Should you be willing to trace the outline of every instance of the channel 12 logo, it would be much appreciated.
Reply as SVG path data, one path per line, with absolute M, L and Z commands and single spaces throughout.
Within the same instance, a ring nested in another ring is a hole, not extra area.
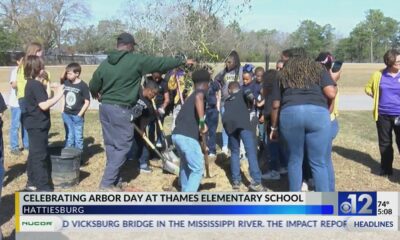
M 376 192 L 339 192 L 338 201 L 338 216 L 377 216 L 377 196 Z

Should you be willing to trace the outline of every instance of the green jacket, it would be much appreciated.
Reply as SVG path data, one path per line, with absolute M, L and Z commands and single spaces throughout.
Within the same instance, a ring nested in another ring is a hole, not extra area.
M 138 94 L 142 76 L 146 74 L 158 71 L 160 72 L 164 72 L 184 64 L 183 60 L 170 57 L 156 57 L 146 56 L 141 54 L 124 51 L 114 51 L 108 55 L 107 60 L 103 61 L 95 71 L 89 84 L 90 92 L 95 99 L 100 93 L 100 102 L 105 103 L 116 104 L 128 106 L 133 106 L 136 102 L 138 98 Z

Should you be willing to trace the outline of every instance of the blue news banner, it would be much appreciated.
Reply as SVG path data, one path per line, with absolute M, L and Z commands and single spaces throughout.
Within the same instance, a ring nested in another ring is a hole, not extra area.
M 16 193 L 15 215 L 17 236 L 21 233 L 46 232 L 85 232 L 124 231 L 128 232 L 182 230 L 198 231 L 202 230 L 225 231 L 230 229 L 241 230 L 286 230 L 286 231 L 303 229 L 312 230 L 351 231 L 399 231 L 399 192 L 346 192 L 324 193 L 311 192 L 307 193 L 80 193 L 76 192 L 60 193 Z

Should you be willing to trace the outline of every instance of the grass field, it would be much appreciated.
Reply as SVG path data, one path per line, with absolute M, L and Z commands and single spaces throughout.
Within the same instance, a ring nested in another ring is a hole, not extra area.
M 352 94 L 364 94 L 364 86 L 369 79 L 370 75 L 375 71 L 384 67 L 384 64 L 359 64 L 345 63 L 343 66 L 343 70 L 341 78 L 339 84 L 341 90 L 341 94 L 347 95 Z M 0 91 L 3 92 L 9 91 L 9 87 L 8 80 L 9 80 L 10 68 L 6 67 L 0 67 Z M 65 66 L 47 66 L 46 68 L 50 73 L 53 81 L 58 81 L 59 78 L 63 71 Z M 91 66 L 83 66 L 82 74 L 81 78 L 86 81 L 90 81 L 93 73 L 97 66 Z M 218 64 L 215 69 L 215 74 L 222 68 L 222 64 Z M 254 65 L 259 66 L 264 66 L 263 63 L 253 63 Z M 270 68 L 274 68 L 274 64 L 270 64 Z
M 400 191 L 400 163 L 399 155 L 395 154 L 394 171 L 393 178 L 390 179 L 378 176 L 380 164 L 375 124 L 369 111 L 343 111 L 339 117 L 340 131 L 334 142 L 333 157 L 336 179 L 337 191 Z M 81 168 L 79 185 L 69 189 L 62 189 L 56 191 L 96 191 L 103 173 L 105 162 L 105 154 L 98 115 L 97 111 L 91 111 L 86 114 L 85 133 L 85 148 L 84 157 L 86 164 Z M 14 231 L 14 192 L 24 188 L 27 178 L 25 171 L 26 165 L 27 151 L 20 157 L 9 154 L 8 143 L 9 113 L 5 113 L 3 129 L 5 146 L 5 161 L 6 175 L 4 183 L 0 221 L 4 235 L 9 236 Z M 137 187 L 144 191 L 161 192 L 165 186 L 176 185 L 176 176 L 169 174 L 164 174 L 161 169 L 160 161 L 151 160 L 151 165 L 153 169 L 153 174 L 138 174 L 136 161 L 129 161 L 124 166 L 122 175 L 127 187 Z M 211 179 L 203 179 L 200 191 L 232 191 L 229 181 L 230 175 L 229 160 L 219 155 L 217 159 L 211 163 Z M 64 131 L 60 114 L 54 111 L 52 115 L 52 127 L 50 133 L 50 146 L 62 146 L 64 139 Z M 271 182 L 263 182 L 270 191 L 287 191 L 287 179 L 285 178 L 279 181 Z M 248 185 L 250 179 L 247 170 L 247 162 L 242 162 L 243 182 Z M 167 133 L 169 134 L 168 128 L 171 118 L 166 119 Z M 240 191 L 248 191 L 244 185 Z M 263 164 L 262 169 L 265 170 L 265 165 Z

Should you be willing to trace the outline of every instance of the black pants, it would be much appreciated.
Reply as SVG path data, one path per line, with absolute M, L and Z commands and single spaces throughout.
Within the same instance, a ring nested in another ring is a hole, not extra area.
M 38 191 L 52 191 L 53 189 L 51 178 L 51 163 L 47 149 L 48 145 L 48 135 L 49 129 L 28 129 L 29 145 L 29 151 L 27 165 L 28 180 L 28 184 L 31 184 L 36 187 Z
M 381 156 L 381 169 L 384 174 L 392 174 L 393 155 L 392 138 L 392 133 L 394 129 L 398 151 L 400 151 L 400 126 L 395 126 L 394 123 L 395 116 L 390 116 L 378 115 L 378 121 L 376 122 L 378 135 L 379 144 L 379 148 Z

